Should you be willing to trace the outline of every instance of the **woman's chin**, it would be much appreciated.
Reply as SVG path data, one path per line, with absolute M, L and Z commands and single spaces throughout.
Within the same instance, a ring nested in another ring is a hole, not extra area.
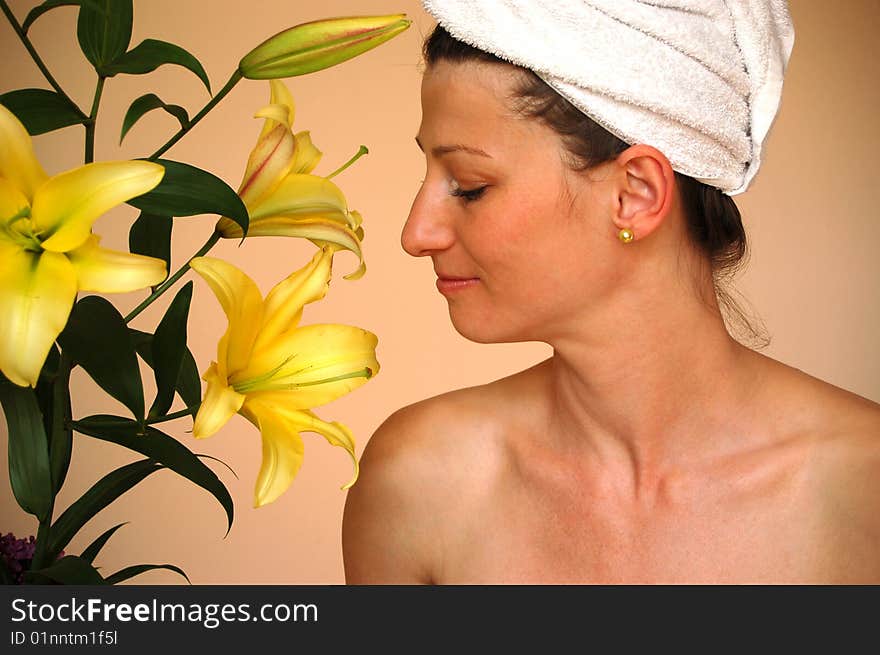
M 450 308 L 450 318 L 454 328 L 461 336 L 473 342 L 482 344 L 522 342 L 535 340 L 522 334 L 512 326 L 506 325 L 499 320 L 484 316 L 467 315 L 457 309 Z

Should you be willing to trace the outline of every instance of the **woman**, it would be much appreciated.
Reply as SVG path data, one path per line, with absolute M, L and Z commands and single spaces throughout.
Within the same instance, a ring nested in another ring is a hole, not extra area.
M 401 235 L 408 254 L 431 257 L 456 330 L 476 342 L 544 341 L 553 347 L 553 357 L 530 369 L 481 387 L 457 391 L 399 410 L 380 427 L 363 453 L 360 481 L 349 494 L 342 528 L 346 579 L 356 583 L 880 583 L 880 406 L 756 353 L 729 335 L 719 305 L 730 305 L 719 284 L 745 253 L 745 235 L 731 194 L 744 190 L 760 165 L 761 146 L 775 114 L 791 39 L 786 10 L 779 2 L 612 3 L 601 1 L 547 3 L 425 2 L 441 25 L 427 41 L 419 145 L 426 154 L 427 174 Z

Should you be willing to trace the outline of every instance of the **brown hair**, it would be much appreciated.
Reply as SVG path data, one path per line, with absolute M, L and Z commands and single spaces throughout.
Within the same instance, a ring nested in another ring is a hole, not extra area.
M 736 337 L 754 347 L 762 347 L 770 343 L 763 326 L 755 327 L 723 282 L 730 280 L 746 262 L 748 253 L 746 236 L 740 213 L 733 199 L 718 189 L 676 171 L 675 176 L 691 240 L 711 263 L 716 294 L 728 327 Z M 570 165 L 577 170 L 586 170 L 612 160 L 629 147 L 627 143 L 615 136 L 575 107 L 531 70 L 513 65 L 524 74 L 515 94 L 521 113 L 527 117 L 539 119 L 558 134 L 570 158 Z M 490 53 L 480 50 L 454 38 L 439 24 L 425 41 L 423 55 L 429 67 L 440 61 L 458 62 L 479 61 L 512 65 Z

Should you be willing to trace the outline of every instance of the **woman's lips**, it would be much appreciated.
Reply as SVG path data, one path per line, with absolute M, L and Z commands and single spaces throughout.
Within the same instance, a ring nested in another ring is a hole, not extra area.
M 436 284 L 437 288 L 440 293 L 445 295 L 458 292 L 471 287 L 479 282 L 479 278 L 438 277 Z

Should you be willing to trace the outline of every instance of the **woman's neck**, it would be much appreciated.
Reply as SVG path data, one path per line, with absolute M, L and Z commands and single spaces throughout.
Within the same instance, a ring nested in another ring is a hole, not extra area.
M 744 446 L 749 433 L 751 403 L 761 378 L 761 357 L 730 338 L 717 308 L 694 298 L 683 299 L 679 289 L 677 301 L 653 302 L 644 297 L 624 301 L 604 324 L 579 330 L 579 338 L 564 337 L 551 342 L 555 353 L 548 367 L 552 431 L 566 447 L 587 448 L 605 469 L 630 472 L 635 494 L 646 493 L 669 473 Z

